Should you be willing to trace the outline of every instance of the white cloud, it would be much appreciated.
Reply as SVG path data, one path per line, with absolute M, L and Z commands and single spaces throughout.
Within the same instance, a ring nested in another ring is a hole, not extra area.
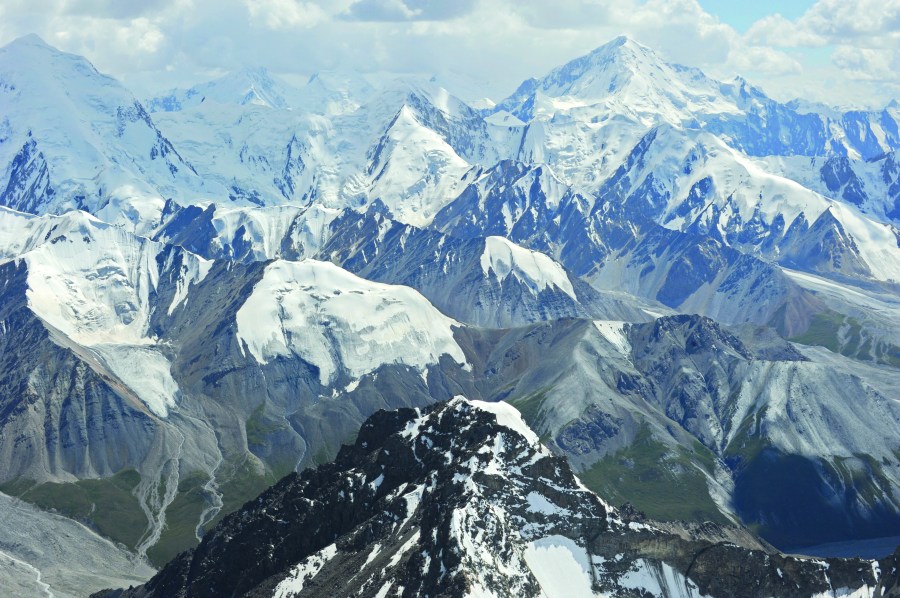
M 365 21 L 397 21 L 420 20 L 445 20 L 458 17 L 470 12 L 474 5 L 474 0 L 456 0 L 452 1 L 440 0 L 356 0 L 341 16 L 350 19 Z
M 171 0 L 69 0 L 62 3 L 63 14 L 82 16 L 91 16 L 102 15 L 108 18 L 121 19 L 134 19 L 161 10 Z
M 273 29 L 309 28 L 326 20 L 328 16 L 324 10 L 316 4 L 294 0 L 243 0 L 253 21 L 264 23 L 268 28 Z
M 764 17 L 752 25 L 745 35 L 746 40 L 750 43 L 756 45 L 765 45 L 779 47 L 818 47 L 827 45 L 828 41 L 825 37 L 794 22 L 787 19 L 778 13 Z
M 816 47 L 838 43 L 853 43 L 859 45 L 884 45 L 884 38 L 892 39 L 895 44 L 900 33 L 900 0 L 819 0 L 798 19 L 791 21 L 779 14 L 769 15 L 755 22 L 748 31 L 746 37 L 751 43 L 766 44 L 781 47 Z
M 738 72 L 745 73 L 761 73 L 777 77 L 792 75 L 799 75 L 803 73 L 803 68 L 800 62 L 785 53 L 770 47 L 760 46 L 738 47 L 730 54 L 728 62 L 735 67 Z
M 264 64 L 276 72 L 303 77 L 322 69 L 462 74 L 485 83 L 486 94 L 498 98 L 511 92 L 526 77 L 537 76 L 624 33 L 657 50 L 666 60 L 699 67 L 712 76 L 727 79 L 739 73 L 784 100 L 801 91 L 825 102 L 839 90 L 843 101 L 886 103 L 897 91 L 890 79 L 890 68 L 896 69 L 900 40 L 897 25 L 899 0 L 821 0 L 794 22 L 776 14 L 760 20 L 744 36 L 703 9 L 696 0 L 489 0 L 147 0 L 1 0 L 0 43 L 33 31 L 61 48 L 87 55 L 99 68 L 141 88 L 191 83 L 245 64 Z M 814 48 L 823 55 L 814 64 L 802 48 Z
M 897 75 L 900 70 L 900 52 L 891 52 L 843 45 L 837 47 L 831 58 L 833 63 L 852 77 L 863 80 L 892 82 L 896 85 L 900 84 Z
M 875 36 L 895 34 L 900 30 L 900 0 L 818 0 L 799 20 L 799 25 L 803 28 L 836 41 L 862 36 Z
M 830 58 L 828 65 L 818 65 L 804 70 L 804 77 L 795 79 L 791 87 L 797 92 L 815 96 L 818 100 L 867 105 L 886 103 L 900 93 L 900 81 L 896 74 L 900 65 L 900 0 L 818 0 L 799 18 L 790 20 L 778 14 L 768 16 L 754 23 L 745 36 L 745 42 L 759 47 L 797 49 L 821 48 L 820 54 Z

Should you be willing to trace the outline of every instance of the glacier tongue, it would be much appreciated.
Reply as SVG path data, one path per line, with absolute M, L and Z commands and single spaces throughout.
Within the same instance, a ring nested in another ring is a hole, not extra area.
M 179 388 L 171 373 L 171 363 L 158 349 L 150 345 L 96 344 L 90 348 L 97 354 L 104 364 L 117 378 L 137 395 L 155 415 L 164 418 L 168 416 L 170 409 L 176 406 Z
M 160 280 L 160 267 L 166 268 L 166 261 L 159 258 L 167 251 L 165 246 L 109 225 L 84 212 L 69 212 L 61 216 L 32 216 L 4 209 L 0 211 L 0 263 L 13 259 L 24 261 L 28 267 L 28 288 L 26 292 L 30 309 L 52 329 L 95 355 L 107 370 L 140 398 L 156 416 L 166 417 L 170 408 L 175 406 L 178 387 L 171 374 L 169 361 L 157 345 L 158 340 L 150 332 L 150 321 Z M 168 313 L 186 299 L 189 285 L 203 280 L 211 264 L 186 252 L 180 252 L 184 258 L 183 267 L 175 274 L 177 287 Z

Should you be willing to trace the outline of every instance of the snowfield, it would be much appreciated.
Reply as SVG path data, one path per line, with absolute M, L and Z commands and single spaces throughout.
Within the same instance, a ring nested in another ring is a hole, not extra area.
M 260 364 L 293 354 L 318 368 L 321 384 L 327 386 L 334 382 L 337 374 L 343 370 L 353 379 L 374 371 L 383 364 L 402 364 L 421 370 L 437 363 L 442 355 L 448 355 L 458 363 L 465 363 L 466 358 L 453 336 L 455 321 L 441 314 L 417 292 L 409 288 L 366 281 L 332 264 L 313 260 L 298 262 L 276 261 L 267 267 L 265 275 L 239 310 L 236 317 L 238 338 Z

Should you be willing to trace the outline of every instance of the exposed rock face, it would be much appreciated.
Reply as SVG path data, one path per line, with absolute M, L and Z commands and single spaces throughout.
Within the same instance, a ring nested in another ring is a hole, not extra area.
M 811 560 L 785 556 L 758 544 L 754 550 L 720 540 L 728 531 L 720 528 L 665 530 L 640 521 L 640 515 L 613 509 L 579 483 L 563 459 L 552 457 L 509 405 L 471 402 L 459 397 L 428 409 L 378 412 L 364 424 L 354 445 L 344 447 L 334 463 L 289 476 L 221 522 L 196 548 L 181 554 L 142 587 L 99 594 L 112 597 L 263 596 L 665 596 L 887 596 L 898 592 L 895 564 L 900 553 L 879 562 L 846 559 Z
M 142 461 L 150 450 L 155 434 L 154 418 L 134 396 L 102 373 L 102 369 L 73 343 L 66 343 L 63 335 L 56 333 L 27 307 L 26 296 L 28 267 L 24 262 L 0 264 L 0 331 L 0 455 L 4 463 L 0 477 L 4 481 L 21 477 L 32 480 L 49 478 L 72 480 L 82 477 L 108 476 Z

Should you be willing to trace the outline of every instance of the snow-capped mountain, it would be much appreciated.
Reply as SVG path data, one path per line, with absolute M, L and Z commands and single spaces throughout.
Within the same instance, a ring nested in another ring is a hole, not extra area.
M 545 254 L 522 248 L 502 237 L 466 240 L 393 220 L 384 205 L 377 201 L 364 214 L 348 208 L 340 211 L 313 205 L 307 208 L 284 206 L 270 208 L 230 209 L 210 205 L 205 209 L 195 206 L 165 210 L 163 223 L 153 238 L 181 246 L 210 259 L 228 259 L 244 261 L 311 258 L 330 261 L 369 280 L 409 286 L 419 291 L 443 312 L 463 322 L 483 326 L 509 326 L 565 317 L 589 317 L 638 321 L 668 311 L 660 304 L 613 291 L 597 291 Z
M 193 545 L 221 518 L 283 475 L 330 461 L 369 415 L 382 408 L 424 407 L 457 395 L 513 403 L 554 452 L 565 457 L 591 489 L 661 517 L 751 524 L 781 548 L 900 532 L 896 393 L 900 352 L 897 106 L 876 112 L 847 112 L 773 100 L 744 81 L 718 82 L 623 37 L 525 84 L 504 102 L 472 106 L 426 78 L 376 80 L 353 74 L 319 73 L 297 90 L 265 70 L 249 69 L 150 101 L 146 111 L 130 92 L 86 62 L 29 36 L 0 49 L 0 432 L 0 490 L 82 521 L 158 565 Z M 533 579 L 543 588 L 539 572 L 517 557 L 503 563 Z M 283 563 L 286 571 L 333 540 Z
M 148 519 L 146 537 L 129 539 L 138 550 L 149 550 L 166 535 L 165 514 L 183 495 L 182 483 L 196 484 L 197 508 L 190 529 L 201 529 L 223 506 L 247 497 L 237 486 L 236 476 L 250 476 L 257 489 L 271 476 L 326 459 L 366 416 L 382 406 L 425 405 L 461 390 L 474 397 L 532 402 L 529 419 L 580 467 L 589 468 L 619 448 L 639 442 L 641 426 L 651 426 L 654 438 L 674 453 L 699 441 L 713 463 L 694 488 L 714 516 L 757 517 L 758 496 L 732 507 L 743 488 L 744 466 L 726 466 L 732 455 L 744 455 L 742 424 L 753 413 L 777 413 L 784 392 L 801 413 L 817 413 L 811 421 L 790 419 L 785 432 L 757 432 L 759 442 L 788 458 L 813 455 L 829 464 L 861 453 L 879 459 L 868 506 L 855 503 L 862 488 L 845 487 L 843 500 L 875 521 L 891 522 L 891 494 L 898 484 L 888 444 L 857 444 L 859 438 L 895 438 L 887 373 L 840 358 L 815 356 L 810 364 L 783 340 L 739 341 L 710 323 L 656 321 L 671 333 L 645 333 L 646 325 L 604 324 L 576 318 L 621 317 L 644 322 L 660 307 L 597 292 L 549 256 L 525 249 L 501 237 L 465 240 L 393 222 L 378 212 L 338 215 L 320 254 L 382 283 L 362 279 L 331 263 L 312 260 L 208 261 L 180 248 L 140 238 L 83 213 L 39 217 L 7 210 L 0 212 L 4 243 L 4 389 L 27 388 L 27 408 L 11 393 L 4 427 L 5 481 L 68 482 L 134 468 L 139 472 L 138 506 Z M 837 416 L 850 429 L 809 444 L 797 430 L 820 426 L 848 394 L 863 401 Z M 528 328 L 485 330 L 460 324 L 460 320 L 488 326 L 550 320 Z M 675 360 L 688 350 L 678 378 L 670 378 L 658 360 Z M 807 506 L 826 505 L 835 498 L 808 493 Z M 867 528 L 859 522 L 833 529 L 848 535 Z M 794 539 L 812 533 L 802 522 L 792 529 Z M 696 346 L 718 347 L 701 361 Z M 721 383 L 713 391 L 690 376 Z M 459 314 L 459 321 L 441 314 L 425 297 L 448 313 Z M 881 430 L 875 437 L 851 432 L 856 429 Z M 176 546 L 187 547 L 194 536 L 179 536 Z M 683 418 L 679 409 L 707 415 Z M 396 282 L 415 285 L 425 296 Z
M 235 315 L 238 341 L 259 363 L 267 363 L 293 353 L 318 370 L 321 384 L 327 386 L 334 383 L 340 372 L 356 384 L 363 375 L 372 373 L 385 363 L 402 364 L 423 372 L 426 366 L 436 364 L 444 354 L 464 365 L 465 356 L 453 337 L 453 326 L 458 323 L 442 315 L 413 289 L 375 283 L 359 278 L 332 264 L 310 260 L 299 262 L 277 261 L 268 265 L 262 277 Z
M 459 397 L 430 409 L 378 413 L 364 424 L 354 445 L 343 447 L 334 464 L 290 476 L 214 528 L 195 549 L 181 554 L 145 585 L 100 596 L 217 596 L 226 590 L 233 595 L 292 597 L 297 596 L 618 596 L 882 596 L 897 591 L 896 554 L 879 561 L 798 559 L 767 549 L 733 529 L 711 526 L 692 537 L 686 529 L 665 531 L 649 523 L 628 518 L 582 486 L 565 463 L 545 449 L 514 408 L 501 403 L 471 402 Z M 753 543 L 753 548 L 738 546 L 735 541 Z
M 153 239 L 183 247 L 210 260 L 222 258 L 238 261 L 262 261 L 284 257 L 289 259 L 315 256 L 332 235 L 332 222 L 343 212 L 315 204 L 305 207 L 287 205 L 270 207 L 238 208 L 209 204 L 205 208 L 198 206 L 179 206 L 170 201 L 163 211 L 161 222 L 152 233 Z
M 0 49 L 0 162 L 3 166 L 0 181 L 0 204 L 20 210 L 37 213 L 56 213 L 71 209 L 84 209 L 114 221 L 137 226 L 156 217 L 166 198 L 202 194 L 207 187 L 193 169 L 156 127 L 143 107 L 130 92 L 113 79 L 99 73 L 85 58 L 60 52 L 33 35 L 19 39 Z
M 900 141 L 898 126 L 900 114 L 894 106 L 879 112 L 816 113 L 792 104 L 779 104 L 740 77 L 730 82 L 715 81 L 696 69 L 667 63 L 652 50 L 626 37 L 619 37 L 588 54 L 555 69 L 542 78 L 526 80 L 513 95 L 497 104 L 494 110 L 510 113 L 525 123 L 535 122 L 554 127 L 552 117 L 566 115 L 571 119 L 557 118 L 564 130 L 572 131 L 589 118 L 600 127 L 617 133 L 638 124 L 645 129 L 663 123 L 694 129 L 702 128 L 725 138 L 733 147 L 754 156 L 779 155 L 820 155 L 831 153 L 867 160 L 897 148 Z
M 197 106 L 202 103 L 208 101 L 213 103 L 245 105 L 250 104 L 272 108 L 285 109 L 291 108 L 296 102 L 295 98 L 299 91 L 261 67 L 246 67 L 237 71 L 226 74 L 212 81 L 186 89 L 174 89 L 164 95 L 146 100 L 148 112 L 174 112 Z
M 454 339 L 456 322 L 441 314 L 413 289 L 365 281 L 333 265 L 314 261 L 253 263 L 240 267 L 228 261 L 210 262 L 177 247 L 147 240 L 78 211 L 59 216 L 34 216 L 4 209 L 0 214 L 0 230 L 7 253 L 0 259 L 2 354 L 3 419 L 0 452 L 7 457 L 0 478 L 21 491 L 39 483 L 73 483 L 86 478 L 108 478 L 131 471 L 137 477 L 125 494 L 135 496 L 129 521 L 147 521 L 132 533 L 105 526 L 103 531 L 143 553 L 158 543 L 165 530 L 167 507 L 181 494 L 180 483 L 196 484 L 195 507 L 183 532 L 204 524 L 221 509 L 224 501 L 241 500 L 227 484 L 250 484 L 258 489 L 304 460 L 313 463 L 353 431 L 362 418 L 383 405 L 427 404 L 433 396 L 449 396 L 444 376 L 465 375 L 467 357 Z M 356 393 L 352 405 L 316 405 L 321 397 Z M 264 440 L 278 438 L 276 451 Z
M 848 206 L 844 181 L 839 182 L 826 171 L 815 177 L 826 196 L 820 196 L 762 167 L 753 157 L 781 156 L 798 163 L 798 156 L 824 156 L 859 162 L 897 149 L 897 115 L 887 109 L 870 125 L 880 133 L 858 134 L 860 113 L 836 123 L 817 114 L 797 114 L 741 82 L 731 85 L 710 80 L 699 71 L 665 63 L 649 49 L 622 37 L 588 54 L 553 71 L 542 79 L 529 81 L 496 108 L 499 113 L 509 113 L 524 123 L 517 157 L 527 162 L 548 162 L 562 179 L 615 203 L 631 204 L 629 214 L 645 216 L 671 228 L 699 227 L 703 234 L 711 235 L 745 251 L 765 255 L 767 259 L 789 259 L 794 267 L 882 280 L 897 280 L 900 255 L 896 250 L 896 231 L 892 226 L 872 221 L 856 209 L 883 219 L 892 209 L 892 200 L 877 193 L 870 204 L 859 195 Z M 820 224 L 835 241 L 831 249 L 815 247 L 827 257 L 819 262 L 807 249 L 800 255 L 778 246 L 780 237 L 798 228 L 809 229 L 826 209 L 830 215 Z
M 228 189 L 227 198 L 238 205 L 318 204 L 336 208 L 365 206 L 379 198 L 406 222 L 426 224 L 438 209 L 462 187 L 475 157 L 492 155 L 488 133 L 479 114 L 443 90 L 399 80 L 370 95 L 356 109 L 324 115 L 305 110 L 272 110 L 264 107 L 205 103 L 191 109 L 153 115 L 163 131 L 196 167 L 199 173 Z
M 509 112 L 526 123 L 554 113 L 589 109 L 600 114 L 616 114 L 649 127 L 660 122 L 677 123 L 688 122 L 700 115 L 738 113 L 734 101 L 723 94 L 719 83 L 707 78 L 698 70 L 666 64 L 650 49 L 626 37 L 619 37 L 587 54 L 555 69 L 542 78 L 526 80 L 513 95 L 497 104 L 496 109 Z
M 764 168 L 793 180 L 823 195 L 837 198 L 860 209 L 878 221 L 891 223 L 896 226 L 900 221 L 900 160 L 897 149 L 867 161 L 853 160 L 844 156 L 835 156 L 807 158 L 776 156 L 765 159 Z
M 641 214 L 669 228 L 697 231 L 748 253 L 765 256 L 769 260 L 788 262 L 813 271 L 880 280 L 897 280 L 900 275 L 900 251 L 896 251 L 896 229 L 890 225 L 870 220 L 846 203 L 828 199 L 789 180 L 770 174 L 714 136 L 704 132 L 689 133 L 664 126 L 651 130 L 602 189 L 603 196 L 625 203 L 630 213 Z M 814 231 L 835 236 L 833 249 L 824 247 Z M 815 243 L 815 248 L 794 249 L 805 243 Z
M 295 109 L 318 114 L 331 115 L 337 115 L 351 113 L 358 109 L 363 103 L 377 91 L 377 87 L 361 74 L 331 71 L 321 71 L 311 75 L 305 86 L 298 91 L 298 100 Z
M 151 328 L 152 312 L 158 309 L 171 313 L 187 297 L 188 287 L 203 279 L 211 264 L 184 251 L 147 240 L 105 223 L 83 212 L 72 211 L 60 216 L 31 216 L 3 208 L 0 219 L 5 255 L 0 256 L 0 264 L 15 260 L 16 266 L 27 272 L 25 282 L 28 308 L 51 330 L 93 354 L 116 377 L 132 390 L 155 416 L 164 417 L 175 402 L 177 387 L 169 372 L 171 365 L 159 347 Z M 170 285 L 173 291 L 168 305 L 159 300 L 162 285 Z
M 222 98 L 145 118 L 197 171 L 209 190 L 163 188 L 155 179 L 149 182 L 164 197 L 194 196 L 246 206 L 315 203 L 333 208 L 360 207 L 381 200 L 400 221 L 424 226 L 500 158 L 515 158 L 527 164 L 547 163 L 557 178 L 585 195 L 627 205 L 626 217 L 647 216 L 668 227 L 693 227 L 739 249 L 820 273 L 880 280 L 897 280 L 899 259 L 892 227 L 870 220 L 892 214 L 892 199 L 880 196 L 892 187 L 892 162 L 885 157 L 881 173 L 867 175 L 874 199 L 866 202 L 842 173 L 853 168 L 833 161 L 876 158 L 896 149 L 890 108 L 880 114 L 843 116 L 840 125 L 817 113 L 795 113 L 745 85 L 717 83 L 695 70 L 666 63 L 650 50 L 623 37 L 526 85 L 485 116 L 443 90 L 421 82 L 397 80 L 373 92 L 355 77 L 313 77 L 306 102 L 328 102 L 332 92 L 354 98 L 344 110 L 288 110 L 286 101 L 244 101 L 243 87 L 266 90 L 260 97 L 291 95 L 264 72 L 250 69 L 208 84 L 211 95 Z M 833 160 L 810 185 L 821 193 L 812 192 L 766 167 L 772 156 L 825 156 Z M 159 216 L 160 198 L 148 206 L 129 196 L 127 218 L 148 221 Z M 869 118 L 876 145 L 866 149 L 849 142 L 861 137 L 859 120 Z M 42 181 L 40 165 L 33 165 L 31 179 L 16 169 L 17 187 L 27 190 Z M 751 148 L 745 139 L 758 139 L 761 131 L 789 145 Z M 796 243 L 780 237 L 812 228 L 823 240 Z M 5 203 L 19 209 L 47 211 L 23 199 L 13 197 Z M 819 136 L 827 141 L 808 147 L 789 139 L 807 140 Z M 45 56 L 25 56 L 20 62 L 43 63 Z M 106 220 L 125 219 L 110 207 Z M 78 69 L 54 77 L 80 78 Z M 83 205 L 96 214 L 103 201 Z M 133 177 L 146 179 L 141 164 Z M 826 254 L 826 260 L 810 256 L 815 251 Z M 792 137 L 784 131 L 800 127 Z M 829 217 L 815 225 L 826 210 Z
M 715 239 L 691 230 L 680 232 L 663 227 L 633 212 L 628 215 L 620 204 L 600 203 L 562 183 L 544 166 L 531 168 L 519 162 L 501 162 L 485 174 L 436 216 L 432 226 L 451 236 L 476 239 L 488 235 L 502 235 L 521 245 L 557 256 L 562 264 L 600 289 L 625 292 L 658 301 L 670 307 L 705 314 L 729 323 L 752 322 L 782 326 L 778 313 L 788 304 L 794 322 L 802 328 L 807 317 L 801 314 L 818 311 L 817 303 L 770 264 L 735 250 Z
M 350 212 L 333 221 L 331 236 L 319 255 L 369 279 L 410 286 L 420 291 L 440 310 L 466 323 L 488 327 L 506 327 L 570 317 L 586 317 L 643 321 L 653 314 L 665 312 L 666 308 L 654 302 L 642 301 L 623 293 L 597 291 L 545 254 L 524 248 L 503 237 L 464 239 L 394 221 L 376 208 L 361 214 Z

